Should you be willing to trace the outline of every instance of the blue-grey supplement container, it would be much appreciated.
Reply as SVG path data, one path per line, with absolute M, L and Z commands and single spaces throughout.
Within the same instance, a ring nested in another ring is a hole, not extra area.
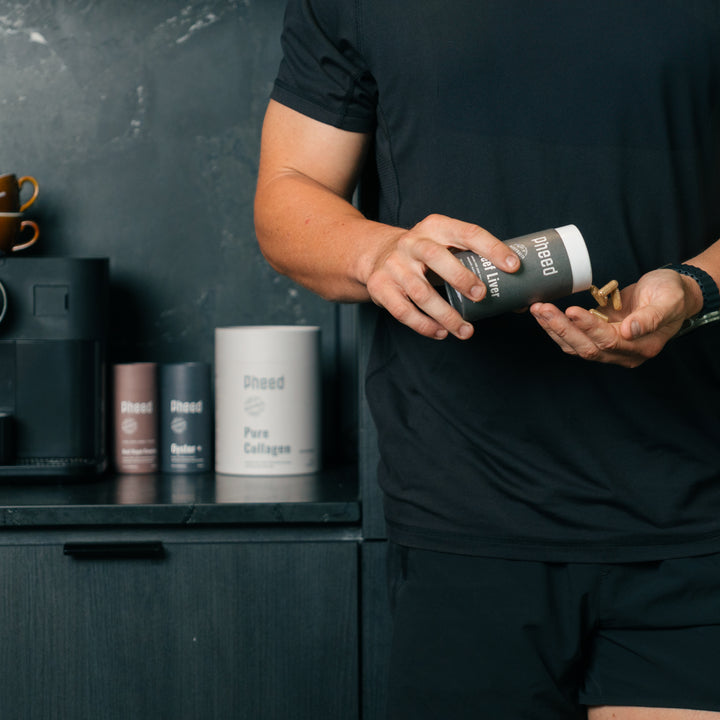
M 166 363 L 159 366 L 160 428 L 160 471 L 166 473 L 193 473 L 208 472 L 212 470 L 212 422 L 213 416 L 210 367 L 208 363 L 196 362 Z

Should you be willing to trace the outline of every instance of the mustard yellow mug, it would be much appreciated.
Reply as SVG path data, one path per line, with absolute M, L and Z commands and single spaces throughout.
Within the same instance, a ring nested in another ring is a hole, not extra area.
M 0 213 L 0 252 L 5 253 L 16 252 L 28 248 L 36 242 L 39 236 L 39 229 L 37 224 L 32 220 L 24 220 L 22 213 Z M 26 239 L 29 234 L 28 229 L 31 231 L 32 236 L 28 239 Z
M 33 177 L 28 175 L 18 178 L 15 174 L 4 174 L 0 176 L 0 213 L 14 213 L 23 212 L 35 202 L 39 192 L 39 186 L 37 180 Z M 25 185 L 32 186 L 32 194 L 26 201 L 21 204 L 21 198 L 22 190 Z

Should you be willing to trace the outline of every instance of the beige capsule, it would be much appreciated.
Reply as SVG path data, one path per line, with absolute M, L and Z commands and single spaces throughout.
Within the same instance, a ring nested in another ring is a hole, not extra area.
M 604 296 L 607 297 L 616 290 L 618 289 L 618 280 L 612 280 L 610 281 L 598 291 Z
M 602 294 L 600 289 L 593 285 L 590 289 L 590 291 L 593 297 L 598 304 L 603 307 L 607 305 L 608 301 L 606 296 Z

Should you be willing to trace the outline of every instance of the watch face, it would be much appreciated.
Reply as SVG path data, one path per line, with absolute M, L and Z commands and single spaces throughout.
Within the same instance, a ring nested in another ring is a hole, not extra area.
M 674 338 L 679 337 L 689 332 L 705 325 L 720 321 L 720 310 L 715 311 L 686 320 L 679 331 L 675 334 Z

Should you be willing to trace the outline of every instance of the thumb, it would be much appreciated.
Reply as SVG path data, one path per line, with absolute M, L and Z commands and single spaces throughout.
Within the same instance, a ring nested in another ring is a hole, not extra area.
M 629 340 L 634 340 L 654 333 L 666 326 L 668 330 L 668 335 L 672 335 L 677 329 L 673 324 L 682 325 L 682 319 L 678 318 L 677 323 L 673 323 L 667 316 L 666 312 L 654 305 L 648 305 L 634 311 L 623 320 L 621 324 L 620 331 L 624 339 Z

